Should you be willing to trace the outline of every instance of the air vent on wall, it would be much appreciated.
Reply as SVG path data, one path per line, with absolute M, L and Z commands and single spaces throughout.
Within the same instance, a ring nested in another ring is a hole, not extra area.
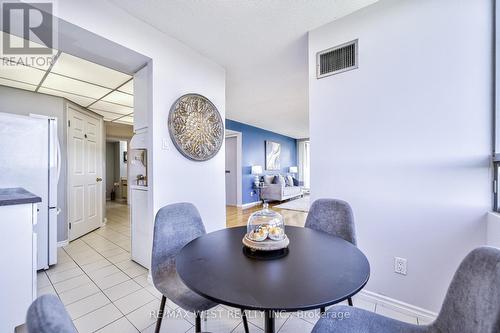
M 350 70 L 358 68 L 358 40 L 355 40 L 326 50 L 317 53 L 317 79 L 327 76 L 337 74 Z

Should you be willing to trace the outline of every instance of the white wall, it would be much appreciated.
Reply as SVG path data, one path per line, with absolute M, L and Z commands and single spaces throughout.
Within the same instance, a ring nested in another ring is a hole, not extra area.
M 488 220 L 487 227 L 487 245 L 496 247 L 500 248 L 500 214 L 496 212 L 489 212 L 488 215 L 487 222 Z
M 106 1 L 92 0 L 87 1 L 66 0 L 58 2 L 57 15 L 63 19 L 151 58 L 153 67 L 153 88 L 152 115 L 148 116 L 149 129 L 152 139 L 152 174 L 148 175 L 153 188 L 153 214 L 165 204 L 182 201 L 193 202 L 199 209 L 208 231 L 219 229 L 225 227 L 224 164 L 224 148 L 210 161 L 200 163 L 187 160 L 178 153 L 170 141 L 167 126 L 167 117 L 171 105 L 182 94 L 194 92 L 204 95 L 216 105 L 223 119 L 225 118 L 225 70 L 221 67 L 174 39 L 169 37 L 145 23 L 138 20 Z M 163 137 L 169 140 L 170 144 L 167 150 L 161 150 Z
M 324 197 L 343 198 L 351 204 L 355 214 L 359 245 L 370 261 L 372 274 L 366 289 L 434 311 L 439 309 L 451 278 L 460 261 L 472 248 L 485 243 L 486 215 L 491 203 L 489 159 L 491 148 L 492 78 L 492 0 L 383 0 L 378 3 L 342 19 L 312 31 L 309 36 L 310 118 L 313 199 Z M 359 69 L 317 80 L 315 76 L 315 52 L 359 38 Z M 408 258 L 408 276 L 393 273 L 393 256 Z

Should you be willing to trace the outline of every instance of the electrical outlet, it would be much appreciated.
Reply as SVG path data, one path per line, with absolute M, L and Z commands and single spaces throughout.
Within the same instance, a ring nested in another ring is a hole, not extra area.
M 394 272 L 398 274 L 405 275 L 407 275 L 407 259 L 398 257 L 394 257 Z

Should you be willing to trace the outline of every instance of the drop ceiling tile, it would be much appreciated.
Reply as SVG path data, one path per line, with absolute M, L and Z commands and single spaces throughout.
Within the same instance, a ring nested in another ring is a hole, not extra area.
M 42 87 L 38 90 L 38 92 L 65 98 L 71 101 L 84 107 L 85 107 L 94 102 L 95 102 L 95 99 L 90 98 L 73 94 L 55 90 Z
M 117 113 L 122 114 L 129 114 L 133 112 L 133 108 L 128 107 L 119 105 L 116 104 L 103 101 L 99 101 L 97 102 L 91 106 L 92 109 L 96 109 L 101 111 L 105 111 Z
M 62 53 L 52 69 L 52 72 L 64 75 L 70 77 L 100 85 L 113 89 L 121 84 L 131 78 L 131 76 L 114 70 L 91 62 L 65 53 Z
M 126 84 L 119 88 L 118 89 L 119 91 L 127 93 L 133 95 L 134 93 L 134 80 L 130 80 L 130 81 L 126 83 Z
M 12 87 L 26 90 L 33 91 L 35 90 L 37 86 L 36 85 L 32 85 L 16 81 L 0 78 L 0 85 Z
M 102 99 L 104 101 L 110 102 L 131 107 L 133 107 L 133 96 L 119 91 L 115 91 L 113 92 Z
M 91 107 L 91 108 L 88 109 L 90 110 L 101 115 L 106 119 L 108 119 L 112 120 L 123 116 L 123 114 L 121 114 L 110 112 L 99 110 Z
M 88 97 L 91 98 L 98 99 L 111 91 L 110 89 L 105 88 L 84 82 L 62 76 L 53 73 L 49 73 L 49 74 L 43 83 L 42 86 L 46 88 L 53 89 L 66 92 Z
M 4 65 L 3 62 L 0 66 L 0 77 L 8 79 L 35 85 L 38 85 L 42 79 L 45 73 L 45 71 L 30 67 L 21 65 Z

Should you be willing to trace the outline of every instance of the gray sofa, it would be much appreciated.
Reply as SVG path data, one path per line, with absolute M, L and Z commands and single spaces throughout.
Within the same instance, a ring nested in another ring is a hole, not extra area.
M 266 175 L 261 178 L 264 184 L 261 189 L 261 199 L 267 201 L 282 201 L 298 197 L 302 195 L 302 187 L 296 183 L 292 186 L 288 185 L 284 182 L 278 183 L 273 183 L 275 175 Z

